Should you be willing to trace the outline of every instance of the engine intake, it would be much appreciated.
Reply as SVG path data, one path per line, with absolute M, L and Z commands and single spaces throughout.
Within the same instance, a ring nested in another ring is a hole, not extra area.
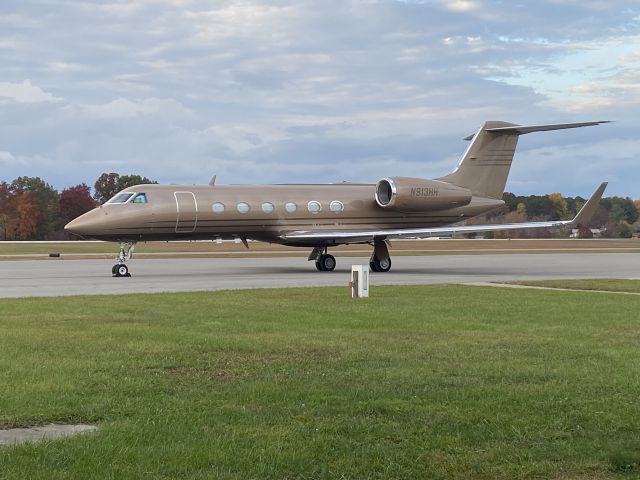
M 443 210 L 457 207 L 469 204 L 472 197 L 470 190 L 441 181 L 407 177 L 391 177 L 382 179 L 376 184 L 375 197 L 376 203 L 381 207 L 386 209 L 404 212 Z

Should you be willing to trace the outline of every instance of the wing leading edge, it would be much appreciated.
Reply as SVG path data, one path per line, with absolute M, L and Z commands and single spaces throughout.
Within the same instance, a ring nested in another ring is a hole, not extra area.
M 341 243 L 361 243 L 378 240 L 396 239 L 410 237 L 423 238 L 454 234 L 455 233 L 478 233 L 494 231 L 540 228 L 547 228 L 585 224 L 589 222 L 596 210 L 608 182 L 603 182 L 572 220 L 539 222 L 527 222 L 511 224 L 489 225 L 454 226 L 430 228 L 390 229 L 355 231 L 296 231 L 280 235 L 281 239 L 287 241 L 323 241 Z

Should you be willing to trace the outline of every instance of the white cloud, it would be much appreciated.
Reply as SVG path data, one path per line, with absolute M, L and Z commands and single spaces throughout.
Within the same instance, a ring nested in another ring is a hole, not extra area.
M 72 73 L 81 71 L 86 69 L 79 64 L 75 63 L 62 62 L 58 61 L 54 61 L 47 64 L 47 69 L 53 72 L 58 73 Z
M 440 2 L 443 7 L 449 10 L 456 12 L 468 12 L 476 10 L 480 8 L 481 4 L 476 0 L 444 0 Z
M 0 151 L 0 164 L 4 164 L 6 165 L 16 163 L 16 159 L 10 152 L 6 151 Z
M 163 114 L 170 115 L 174 118 L 189 115 L 191 112 L 178 101 L 171 99 L 164 99 L 152 98 L 136 101 L 124 98 L 119 98 L 105 104 L 89 105 L 82 105 L 78 108 L 84 116 L 99 119 L 117 119 L 130 118 L 148 115 Z
M 27 79 L 20 83 L 0 82 L 0 99 L 5 98 L 21 103 L 30 103 L 53 102 L 59 101 L 62 99 L 56 97 L 37 86 L 32 84 L 31 80 Z

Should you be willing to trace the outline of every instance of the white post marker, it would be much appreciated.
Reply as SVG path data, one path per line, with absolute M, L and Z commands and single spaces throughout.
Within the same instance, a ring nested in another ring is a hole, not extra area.
M 369 297 L 369 265 L 352 265 L 350 287 L 351 285 L 351 290 L 352 298 L 362 298 Z

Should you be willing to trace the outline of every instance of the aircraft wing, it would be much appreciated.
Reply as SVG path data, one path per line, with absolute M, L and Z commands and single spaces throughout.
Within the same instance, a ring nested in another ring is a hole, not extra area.
M 452 226 L 429 228 L 389 229 L 354 231 L 296 231 L 284 234 L 280 238 L 287 241 L 305 241 L 313 240 L 340 243 L 362 243 L 371 241 L 404 238 L 423 238 L 447 235 L 458 233 L 479 233 L 493 231 L 539 228 L 547 228 L 585 224 L 589 222 L 596 210 L 603 193 L 608 183 L 604 181 L 572 220 L 537 222 L 527 222 L 511 224 L 493 225 Z

